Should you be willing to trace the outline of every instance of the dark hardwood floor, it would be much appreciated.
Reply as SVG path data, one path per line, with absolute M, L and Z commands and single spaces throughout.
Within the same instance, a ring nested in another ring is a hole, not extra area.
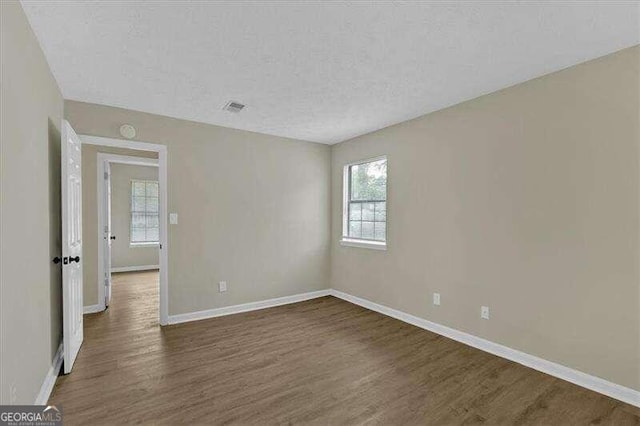
M 58 379 L 49 403 L 63 406 L 64 424 L 260 424 L 374 424 L 397 425 L 429 424 L 448 425 L 476 423 L 497 424 L 581 425 L 592 424 L 640 425 L 640 409 L 625 404 L 517 364 L 332 297 L 327 297 L 285 306 L 161 328 L 158 324 L 157 272 L 114 274 L 113 304 L 106 312 L 85 316 L 85 340 L 72 373 Z

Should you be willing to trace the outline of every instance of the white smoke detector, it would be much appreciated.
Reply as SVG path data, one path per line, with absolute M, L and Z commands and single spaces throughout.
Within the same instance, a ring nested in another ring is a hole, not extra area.
M 228 112 L 239 113 L 244 107 L 245 109 L 245 105 L 235 101 L 229 101 L 223 108 L 223 110 L 230 111 Z
M 131 139 L 135 137 L 136 135 L 136 131 L 135 127 L 129 124 L 123 124 L 120 128 L 120 133 L 124 138 Z

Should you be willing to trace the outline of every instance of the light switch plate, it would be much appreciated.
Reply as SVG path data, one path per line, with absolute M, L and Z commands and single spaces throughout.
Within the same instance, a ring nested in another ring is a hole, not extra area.
M 169 218 L 170 225 L 171 224 L 178 224 L 178 214 L 176 213 L 170 213 Z
M 219 292 L 226 292 L 227 290 L 227 282 L 225 281 L 220 281 L 219 284 Z

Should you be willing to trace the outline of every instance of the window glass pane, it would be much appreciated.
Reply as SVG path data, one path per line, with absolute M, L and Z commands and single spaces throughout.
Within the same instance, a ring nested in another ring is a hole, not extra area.
M 350 200 L 386 200 L 387 161 L 385 159 L 372 162 L 350 166 Z
M 349 237 L 360 238 L 361 238 L 361 222 L 359 221 L 350 221 L 349 224 Z
M 386 223 L 384 222 L 375 222 L 374 227 L 374 239 L 384 241 L 386 241 Z
M 131 226 L 134 227 L 145 227 L 146 225 L 145 214 L 143 213 L 132 213 L 132 219 Z
M 374 237 L 374 222 L 367 222 L 363 221 L 362 224 L 362 233 L 361 238 L 369 239 L 373 239 Z
M 386 221 L 386 202 L 377 202 L 379 203 L 375 203 L 375 221 Z
M 146 217 L 146 226 L 149 227 L 157 227 L 159 226 L 159 222 L 158 215 L 156 214 L 147 214 Z
M 374 203 L 362 203 L 362 220 L 365 221 L 373 221 L 374 219 Z
M 132 184 L 132 192 L 134 196 L 144 196 L 145 194 L 145 182 L 141 181 L 133 181 Z
M 132 211 L 137 212 L 144 212 L 145 210 L 145 197 L 140 197 L 134 196 L 132 200 Z
M 144 242 L 146 239 L 146 235 L 145 228 L 132 228 L 131 231 L 131 242 Z
M 146 241 L 151 242 L 155 242 L 159 241 L 159 228 L 147 228 Z
M 146 200 L 146 211 L 149 212 L 158 212 L 158 198 L 152 197 L 148 197 Z
M 152 242 L 159 242 L 159 221 L 158 212 L 159 208 L 158 189 L 158 181 L 132 181 L 131 192 L 131 243 Z
M 360 220 L 361 218 L 361 203 L 350 203 L 349 218 L 351 220 Z
M 147 196 L 158 197 L 158 183 L 156 182 L 146 182 L 146 194 Z
M 365 163 L 351 165 L 346 169 L 348 184 L 344 190 L 348 191 L 347 197 L 348 207 L 347 228 L 346 233 L 348 237 L 382 241 L 386 241 L 386 217 L 387 159 L 382 159 Z

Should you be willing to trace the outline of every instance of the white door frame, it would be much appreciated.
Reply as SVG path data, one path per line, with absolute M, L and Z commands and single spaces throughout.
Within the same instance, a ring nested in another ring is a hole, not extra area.
M 84 144 L 105 146 L 145 151 L 158 152 L 158 160 L 140 157 L 132 157 L 110 154 L 99 153 L 97 166 L 98 188 L 98 218 L 99 223 L 98 230 L 99 239 L 98 250 L 98 284 L 99 310 L 105 310 L 105 302 L 103 248 L 102 240 L 103 236 L 103 228 L 100 224 L 104 223 L 104 206 L 105 198 L 103 180 L 105 159 L 111 162 L 122 162 L 108 160 L 117 157 L 124 160 L 130 159 L 129 164 L 152 166 L 156 163 L 159 168 L 160 221 L 159 226 L 160 241 L 159 260 L 160 275 L 159 280 L 159 319 L 160 325 L 168 325 L 168 234 L 167 183 L 167 150 L 165 145 L 85 135 L 78 135 Z

